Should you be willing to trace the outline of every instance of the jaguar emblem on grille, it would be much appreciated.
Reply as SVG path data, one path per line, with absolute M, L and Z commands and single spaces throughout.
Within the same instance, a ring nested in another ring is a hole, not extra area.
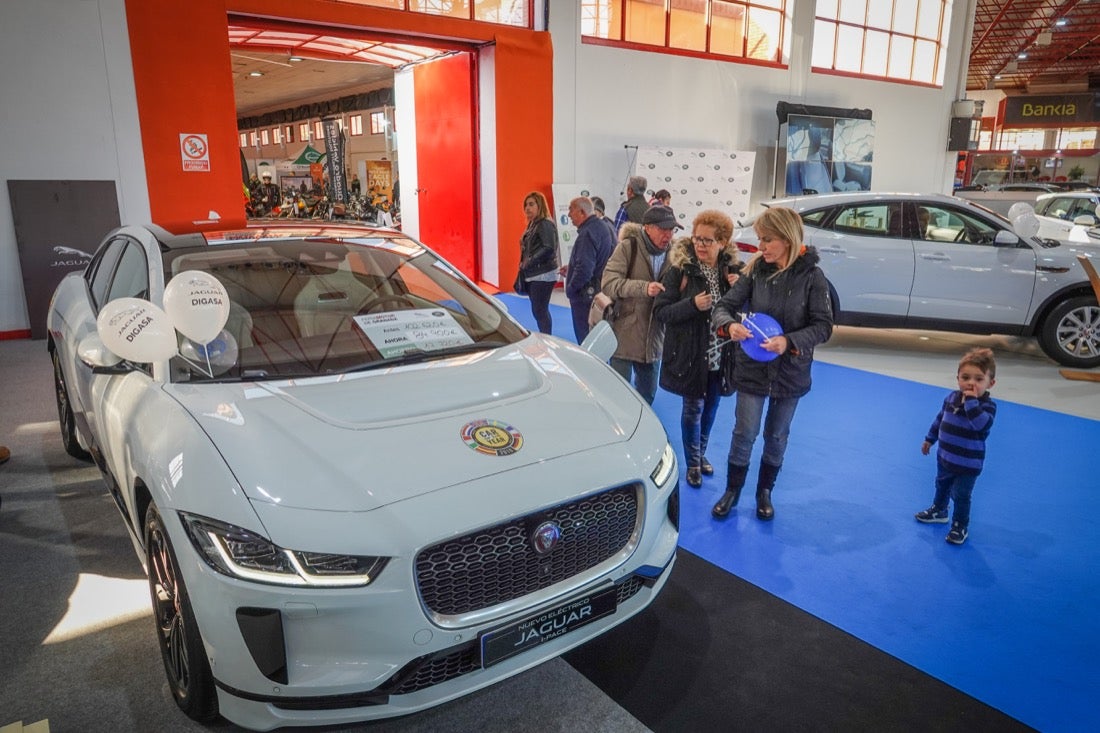
M 531 535 L 531 543 L 535 551 L 540 555 L 550 552 L 557 544 L 561 537 L 561 529 L 555 522 L 547 521 L 539 525 Z

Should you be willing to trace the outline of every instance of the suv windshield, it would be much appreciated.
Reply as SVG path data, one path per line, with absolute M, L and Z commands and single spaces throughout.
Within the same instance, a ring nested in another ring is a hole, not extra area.
M 180 335 L 180 355 L 172 360 L 172 381 L 263 379 L 313 376 L 389 366 L 491 349 L 521 340 L 528 335 L 489 298 L 471 286 L 456 270 L 419 244 L 396 233 L 389 237 L 258 239 L 164 252 L 166 282 L 184 270 L 200 270 L 215 276 L 226 289 L 230 303 L 228 319 L 221 333 L 207 345 L 199 345 Z

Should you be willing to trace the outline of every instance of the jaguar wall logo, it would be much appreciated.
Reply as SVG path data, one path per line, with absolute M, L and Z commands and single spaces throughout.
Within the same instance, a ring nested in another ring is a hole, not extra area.
M 92 259 L 92 254 L 70 247 L 58 245 L 53 247 L 54 257 L 50 264 L 50 268 L 84 266 Z

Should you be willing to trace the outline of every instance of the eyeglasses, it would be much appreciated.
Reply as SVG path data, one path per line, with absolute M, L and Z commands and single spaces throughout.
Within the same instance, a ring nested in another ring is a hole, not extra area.
M 706 238 L 697 236 L 693 236 L 691 239 L 694 244 L 707 247 L 712 246 L 718 243 L 718 240 L 711 238 Z

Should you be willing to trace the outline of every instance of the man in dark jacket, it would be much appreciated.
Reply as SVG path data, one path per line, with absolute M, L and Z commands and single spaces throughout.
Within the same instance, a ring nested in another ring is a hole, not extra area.
M 614 246 L 611 230 L 595 215 L 592 200 L 584 196 L 571 199 L 567 213 L 578 232 L 570 257 L 565 282 L 565 292 L 570 304 L 575 336 L 578 343 L 583 341 L 589 330 L 588 317 L 593 297 L 599 289 L 605 266 Z

